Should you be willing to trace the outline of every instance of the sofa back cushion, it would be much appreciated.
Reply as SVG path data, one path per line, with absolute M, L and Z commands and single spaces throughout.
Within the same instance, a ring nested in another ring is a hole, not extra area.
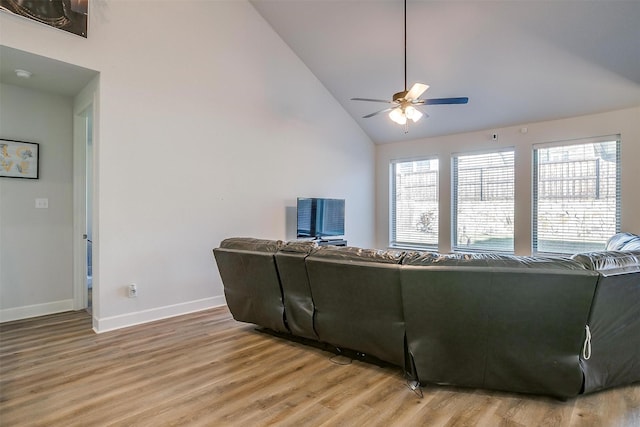
M 403 261 L 401 279 L 408 347 L 419 381 L 569 397 L 578 394 L 582 385 L 582 373 L 579 363 L 579 354 L 584 338 L 584 332 L 598 276 L 571 259 L 562 259 L 483 254 L 408 254 Z
M 282 246 L 275 256 L 283 292 L 285 312 L 288 326 L 292 334 L 303 337 L 318 340 L 313 324 L 315 309 L 305 263 L 306 257 L 318 248 L 317 243 L 312 241 L 291 241 Z
M 636 250 L 622 251 L 608 251 L 581 253 L 573 255 L 572 259 L 582 264 L 585 268 L 593 271 L 597 271 L 606 276 L 636 272 L 640 272 L 640 249 Z
M 632 233 L 628 233 L 618 233 L 610 238 L 607 242 L 606 247 L 606 251 L 621 251 L 640 250 L 640 236 Z
M 222 241 L 219 248 L 214 249 L 214 255 L 223 284 L 227 304 L 233 316 L 237 320 L 256 324 L 278 332 L 288 332 L 285 322 L 282 292 L 274 255 L 283 246 L 283 242 L 278 240 L 266 240 L 247 238 L 231 238 Z
M 402 264 L 407 265 L 421 266 L 474 267 L 509 268 L 564 270 L 584 270 L 583 266 L 568 257 L 519 256 L 487 253 L 465 253 L 443 254 L 431 252 L 409 252 L 403 259 Z
M 591 357 L 581 361 L 585 375 L 585 393 L 640 381 L 640 363 L 631 362 L 640 360 L 640 250 L 631 250 L 617 251 L 606 251 L 576 254 L 572 257 L 590 270 L 597 271 L 600 275 L 588 323 L 592 337 L 591 344 Z M 625 247 L 629 240 L 619 238 L 620 248 Z
M 307 271 L 316 311 L 314 324 L 320 340 L 341 348 L 351 349 L 400 366 L 404 366 L 404 320 L 400 290 L 400 264 L 405 252 L 364 249 L 352 247 L 335 247 L 327 246 L 320 248 L 306 258 Z

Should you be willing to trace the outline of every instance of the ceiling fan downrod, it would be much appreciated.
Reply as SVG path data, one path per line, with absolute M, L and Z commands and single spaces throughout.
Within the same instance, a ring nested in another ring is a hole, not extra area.
M 407 91 L 407 0 L 404 0 L 404 92 L 406 95 Z

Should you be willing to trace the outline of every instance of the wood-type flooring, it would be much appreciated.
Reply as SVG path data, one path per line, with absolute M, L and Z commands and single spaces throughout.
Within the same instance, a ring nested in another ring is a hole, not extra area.
M 422 399 L 407 387 L 400 368 L 380 366 L 357 360 L 345 365 L 336 364 L 333 353 L 260 332 L 254 326 L 234 321 L 227 307 L 209 310 L 96 335 L 91 329 L 91 317 L 85 312 L 71 312 L 0 324 L 0 426 L 335 426 L 597 426 L 640 427 L 640 385 L 629 386 L 563 401 L 545 397 L 438 386 L 425 386 Z

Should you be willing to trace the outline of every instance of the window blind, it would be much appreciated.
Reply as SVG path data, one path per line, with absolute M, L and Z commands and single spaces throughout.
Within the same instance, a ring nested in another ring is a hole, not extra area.
M 453 221 L 452 228 L 453 235 L 452 246 L 455 251 L 482 251 L 513 252 L 514 244 L 513 238 L 514 234 L 513 220 L 514 216 L 514 151 L 506 150 L 479 154 L 457 154 L 452 157 L 452 181 L 453 185 L 452 204 Z
M 538 145 L 534 147 L 533 206 L 534 210 L 533 239 L 533 253 L 559 253 L 572 254 L 577 252 L 601 250 L 605 248 L 607 239 L 620 230 L 620 140 L 619 136 Z
M 437 158 L 391 162 L 391 204 L 390 245 L 436 249 L 438 244 L 438 182 L 439 164 Z

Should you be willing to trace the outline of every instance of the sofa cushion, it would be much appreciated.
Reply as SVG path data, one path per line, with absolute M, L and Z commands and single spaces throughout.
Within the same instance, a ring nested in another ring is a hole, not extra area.
M 316 311 L 314 325 L 320 340 L 341 348 L 355 350 L 399 366 L 404 366 L 404 342 L 405 330 L 400 285 L 400 263 L 405 252 L 367 249 L 352 247 L 334 247 L 326 246 L 318 249 L 306 258 L 307 271 Z
M 222 241 L 219 248 L 213 250 L 220 275 L 222 279 L 227 306 L 236 320 L 252 323 L 280 332 L 289 332 L 285 322 L 282 290 L 274 256 L 278 249 L 283 246 L 283 242 L 279 240 L 267 240 L 248 238 L 230 238 Z
M 580 260 L 591 269 L 599 271 L 599 279 L 588 323 L 591 337 L 588 354 L 580 360 L 584 373 L 584 392 L 588 393 L 598 390 L 627 384 L 640 381 L 640 263 L 640 251 L 632 252 L 618 252 L 612 251 L 576 255 L 576 259 Z
M 319 247 L 316 241 L 287 241 L 279 250 L 283 252 L 296 253 L 308 254 L 315 250 Z
M 365 263 L 369 262 L 373 263 L 400 264 L 405 255 L 405 251 L 391 250 L 365 249 L 354 247 L 325 246 L 318 248 L 317 255 L 326 260 Z
M 410 253 L 405 256 L 401 270 L 401 283 L 408 349 L 419 381 L 568 397 L 579 394 L 583 380 L 577 353 L 583 342 L 583 335 L 598 276 L 576 261 L 564 258 L 539 258 L 489 254 L 458 254 Z
M 607 242 L 605 250 L 610 251 L 635 250 L 640 250 L 640 236 L 630 233 L 625 232 L 623 233 L 618 233 L 611 237 Z
M 291 241 L 282 246 L 275 256 L 283 293 L 285 312 L 287 323 L 292 334 L 303 337 L 318 340 L 313 324 L 315 310 L 305 263 L 305 258 L 319 247 L 315 241 Z
M 606 276 L 620 274 L 632 273 L 640 271 L 640 250 L 634 251 L 609 251 L 595 252 L 575 254 L 572 259 L 580 263 L 586 268 L 590 270 L 597 271 Z
M 284 243 L 280 240 L 271 240 L 250 238 L 238 237 L 225 239 L 221 243 L 219 248 L 242 250 L 246 251 L 269 252 L 274 253 L 283 247 Z
M 435 266 L 458 267 L 489 267 L 512 268 L 527 268 L 568 270 L 583 270 L 585 267 L 581 264 L 567 257 L 558 257 L 524 256 L 478 253 L 465 253 L 443 254 L 428 252 L 411 252 L 406 254 L 402 261 L 403 265 Z

